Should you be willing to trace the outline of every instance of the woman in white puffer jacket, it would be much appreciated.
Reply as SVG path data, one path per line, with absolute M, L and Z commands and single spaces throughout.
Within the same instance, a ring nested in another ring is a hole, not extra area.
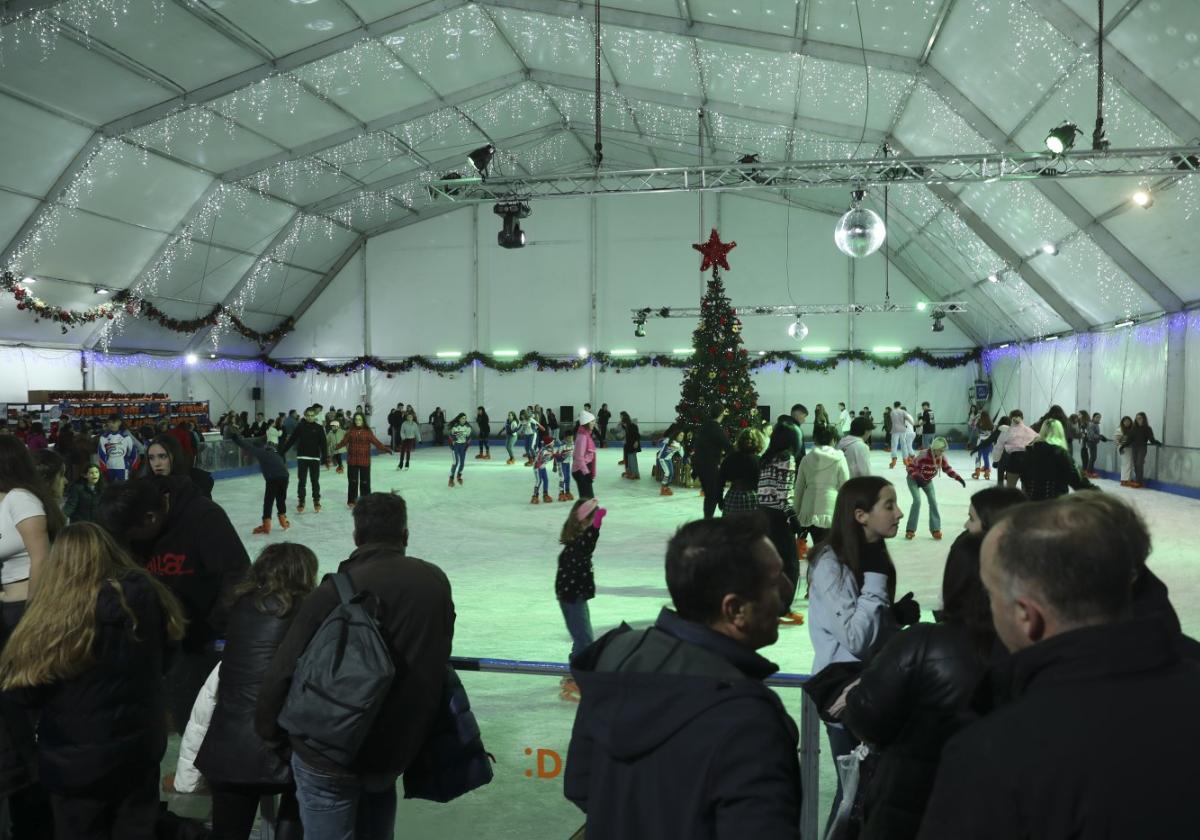
M 194 763 L 197 754 L 204 741 L 215 706 L 220 667 L 219 663 L 211 672 L 197 697 L 181 739 L 179 754 L 175 775 L 164 782 L 164 788 L 172 792 L 183 794 L 208 793 L 208 787 Z
M 808 529 L 815 543 L 824 539 L 832 522 L 839 489 L 850 477 L 846 455 L 832 446 L 834 430 L 827 426 L 819 426 L 814 429 L 813 437 L 815 448 L 806 454 L 799 465 L 795 491 L 795 501 L 799 525 Z

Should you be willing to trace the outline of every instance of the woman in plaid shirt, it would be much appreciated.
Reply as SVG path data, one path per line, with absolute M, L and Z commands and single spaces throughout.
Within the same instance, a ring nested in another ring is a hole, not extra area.
M 366 425 L 365 416 L 362 412 L 357 412 L 353 415 L 351 428 L 347 430 L 345 437 L 336 448 L 348 448 L 348 486 L 347 507 L 354 508 L 360 493 L 365 496 L 371 492 L 370 481 L 370 461 L 372 444 L 381 451 L 394 452 L 391 447 L 378 440 L 371 429 Z

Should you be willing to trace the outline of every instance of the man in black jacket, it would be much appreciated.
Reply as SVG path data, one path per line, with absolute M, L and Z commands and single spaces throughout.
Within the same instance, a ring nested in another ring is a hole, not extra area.
M 1084 498 L 1029 504 L 1010 509 L 984 540 L 980 574 L 989 594 L 995 628 L 1012 655 L 992 682 L 1012 699 L 947 744 L 920 836 L 927 840 L 1134 837 L 1144 840 L 1191 837 L 1196 835 L 1194 745 L 1200 744 L 1200 666 L 1181 660 L 1173 629 L 1161 617 L 1129 618 L 1135 565 L 1130 542 L 1099 507 Z
M 338 765 L 297 738 L 291 738 L 292 764 L 306 837 L 355 837 L 366 840 L 393 836 L 396 808 L 396 778 L 405 771 L 426 741 L 440 701 L 451 648 L 455 615 L 449 581 L 438 566 L 406 555 L 408 533 L 405 501 L 396 494 L 372 493 L 361 497 L 353 510 L 355 551 L 337 570 L 349 574 L 356 592 L 365 593 L 395 666 L 396 677 L 352 767 Z M 296 615 L 260 686 L 255 728 L 262 739 L 277 743 L 287 736 L 276 723 L 288 695 L 297 660 L 328 615 L 340 602 L 333 582 L 327 579 L 306 599 Z M 366 809 L 367 829 L 354 833 L 359 809 Z
M 664 608 L 653 627 L 637 632 L 622 624 L 574 659 L 572 672 L 583 694 L 571 738 L 564 778 L 564 795 L 588 814 L 588 840 L 763 838 L 799 840 L 801 793 L 796 748 L 799 734 L 777 695 L 762 682 L 778 668 L 755 652 L 778 638 L 778 615 L 784 592 L 792 587 L 758 513 L 691 522 L 679 529 L 666 548 L 666 579 L 677 613 Z
M 293 445 L 297 445 L 298 491 L 297 512 L 303 512 L 305 508 L 306 490 L 305 480 L 307 475 L 311 480 L 315 513 L 321 511 L 319 474 L 321 466 L 328 461 L 327 442 L 325 431 L 318 421 L 319 407 L 314 405 L 305 410 L 304 418 L 280 447 L 279 454 L 286 460 L 288 451 Z
M 704 519 L 712 519 L 723 494 L 719 478 L 719 470 L 721 458 L 732 447 L 721 425 L 728 412 L 727 406 L 717 406 L 712 411 L 711 418 L 703 422 L 696 434 L 692 463 L 694 472 L 699 479 L 704 495 Z

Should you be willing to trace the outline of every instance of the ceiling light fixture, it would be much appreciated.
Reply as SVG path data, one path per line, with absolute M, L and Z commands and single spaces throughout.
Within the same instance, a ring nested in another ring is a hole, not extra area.
M 94 290 L 95 294 L 102 295 L 107 295 L 110 293 L 108 289 L 101 287 L 95 287 Z
M 687 355 L 694 354 L 695 351 L 694 348 L 674 348 L 672 352 L 677 355 Z
M 503 221 L 502 229 L 497 235 L 497 241 L 500 247 L 508 249 L 514 249 L 523 248 L 527 241 L 526 236 L 520 225 L 519 220 L 526 218 L 531 214 L 531 208 L 528 203 L 521 201 L 498 202 L 493 209 L 494 214 L 501 216 Z
M 1114 328 L 1120 329 L 1121 328 L 1133 326 L 1135 323 L 1135 319 L 1125 319 L 1125 320 L 1118 322 L 1114 324 Z
M 827 346 L 806 346 L 801 348 L 801 352 L 808 354 L 826 354 L 831 352 L 831 348 Z
M 583 347 L 578 348 L 578 354 L 580 358 L 586 358 L 589 354 L 588 348 Z
M 488 144 L 471 152 L 467 157 L 468 161 L 473 168 L 478 172 L 482 179 L 486 180 L 489 174 L 490 166 L 494 158 L 496 149 L 493 144 Z
M 944 320 L 946 316 L 945 312 L 941 310 L 935 310 L 932 314 L 933 323 L 932 324 L 932 331 L 940 333 L 945 330 Z
M 23 277 L 21 282 L 25 284 L 32 284 L 36 283 L 36 277 L 28 276 Z
M 876 354 L 896 354 L 902 352 L 902 348 L 898 346 L 877 346 L 873 348 L 872 352 Z
M 921 301 L 916 304 L 917 310 L 922 312 L 926 310 L 927 306 L 926 302 Z
M 851 208 L 840 218 L 835 228 L 834 240 L 838 249 L 851 258 L 861 258 L 871 255 L 883 245 L 886 237 L 886 227 L 879 215 L 872 210 L 861 205 L 867 194 L 864 189 L 857 189 L 852 192 Z
M 1046 148 L 1055 155 L 1061 155 L 1073 148 L 1076 141 L 1076 137 L 1083 134 L 1075 123 L 1066 122 L 1050 131 L 1045 140 Z
M 1147 209 L 1154 205 L 1154 198 L 1150 190 L 1146 188 L 1140 188 L 1133 193 L 1132 198 L 1133 203 L 1142 208 Z
M 634 336 L 640 338 L 646 337 L 646 325 L 644 319 L 636 322 Z
M 188 365 L 195 365 L 198 361 L 198 356 L 194 353 L 186 353 L 185 360 Z
M 986 277 L 988 281 L 994 284 L 1000 282 L 1000 276 L 998 272 L 993 272 Z
M 1053 243 L 1046 243 L 1041 246 L 1042 253 L 1049 256 L 1057 256 L 1059 252 L 1058 246 Z

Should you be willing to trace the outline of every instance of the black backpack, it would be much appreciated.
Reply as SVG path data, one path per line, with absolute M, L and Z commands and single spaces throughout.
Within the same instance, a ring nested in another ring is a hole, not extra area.
M 331 611 L 297 661 L 289 693 L 278 719 L 279 724 L 308 748 L 342 767 L 351 767 L 373 725 L 393 682 L 395 672 L 389 649 L 374 618 L 362 603 L 366 595 L 356 594 L 350 577 L 345 572 L 325 576 L 332 579 L 341 602 Z

